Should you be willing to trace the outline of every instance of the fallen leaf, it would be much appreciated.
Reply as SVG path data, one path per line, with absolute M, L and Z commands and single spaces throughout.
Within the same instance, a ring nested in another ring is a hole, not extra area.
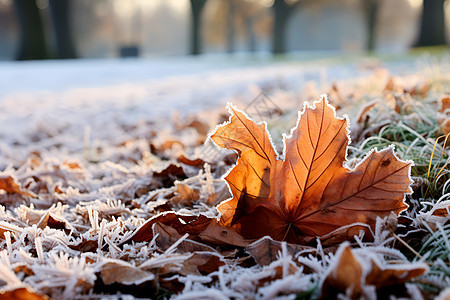
M 198 237 L 204 241 L 215 244 L 226 244 L 244 247 L 248 245 L 248 243 L 241 235 L 231 228 L 223 226 L 218 223 L 216 219 L 213 219 L 203 231 L 198 234 Z
M 41 218 L 37 224 L 37 227 L 43 229 L 47 226 L 51 228 L 57 229 L 61 229 L 65 230 L 67 224 L 69 228 L 71 226 L 66 223 L 66 221 L 51 213 L 47 212 L 41 217 Z
M 444 94 L 439 99 L 439 112 L 438 114 L 437 121 L 443 133 L 446 135 L 450 132 L 450 95 Z
M 195 159 L 188 158 L 188 157 L 182 154 L 177 158 L 177 161 L 186 165 L 192 166 L 194 167 L 201 168 L 205 163 L 205 161 L 204 160 L 199 158 Z
M 196 189 L 193 189 L 187 185 L 182 183 L 177 182 L 175 183 L 176 189 L 176 196 L 172 197 L 169 201 L 173 204 L 192 205 L 192 203 L 198 200 L 200 194 L 200 190 Z
M 406 193 L 411 193 L 409 176 L 412 162 L 403 162 L 395 156 L 392 147 L 379 151 L 372 151 L 353 171 L 344 167 L 348 142 L 347 120 L 336 118 L 334 109 L 324 97 L 319 101 L 314 103 L 315 107 L 306 106 L 297 125 L 285 141 L 285 160 L 279 160 L 270 140 L 265 124 L 256 124 L 235 108 L 229 107 L 232 114 L 229 122 L 219 127 L 211 137 L 214 142 L 221 147 L 237 151 L 239 155 L 238 163 L 225 178 L 234 197 L 218 206 L 221 213 L 221 224 L 233 228 L 246 239 L 256 239 L 268 235 L 277 240 L 292 243 L 306 243 L 318 236 L 323 236 L 343 226 L 359 222 L 375 226 L 376 218 L 387 216 L 392 212 L 399 213 L 408 207 L 404 201 Z
M 197 235 L 207 227 L 211 221 L 211 219 L 203 215 L 198 216 L 192 215 L 183 215 L 171 212 L 162 213 L 155 216 L 146 221 L 146 222 L 136 229 L 132 236 L 121 244 L 132 242 L 130 241 L 139 242 L 144 242 L 149 241 L 153 239 L 153 232 L 152 227 L 157 221 L 165 225 L 170 226 L 176 230 L 179 234 L 183 235 L 188 232 L 191 235 Z
M 79 251 L 83 253 L 86 252 L 96 252 L 98 247 L 98 240 L 88 240 L 83 237 L 82 240 L 82 241 L 75 245 L 70 244 L 67 246 L 73 250 Z
M 166 187 L 172 186 L 175 181 L 178 180 L 180 181 L 186 179 L 187 177 L 185 173 L 183 168 L 180 165 L 176 164 L 170 164 L 164 169 L 158 172 L 153 172 L 153 177 L 161 181 L 161 186 Z
M 352 122 L 351 127 L 351 140 L 353 141 L 357 141 L 357 142 L 361 140 L 366 136 L 362 133 L 364 133 L 370 123 L 370 116 L 369 114 L 372 109 L 377 105 L 379 101 L 378 100 L 374 100 L 363 105 L 360 110 L 357 116 L 356 117 L 356 122 Z
M 357 120 L 357 124 L 358 123 L 366 122 L 368 118 L 368 114 L 373 107 L 379 103 L 378 99 L 365 104 L 360 110 L 358 114 Z
M 206 136 L 208 133 L 210 129 L 210 127 L 209 125 L 205 123 L 195 119 L 196 120 L 193 120 L 189 123 L 185 125 L 184 125 L 182 129 L 190 127 L 195 129 L 199 134 Z
M 35 274 L 31 267 L 26 263 L 24 261 L 23 263 L 15 265 L 14 269 L 13 269 L 16 274 L 20 272 L 23 272 L 25 275 L 30 276 Z
M 78 162 L 70 161 L 66 161 L 68 160 L 64 161 L 63 166 L 66 166 L 71 169 L 81 169 L 81 167 L 79 163 Z
M 425 264 L 421 263 L 411 264 L 413 263 L 398 264 L 381 266 L 376 261 L 372 259 L 367 263 L 361 263 L 367 259 L 358 256 L 353 250 L 348 243 L 344 243 L 339 248 L 334 259 L 334 264 L 332 264 L 322 284 L 322 290 L 321 299 L 329 299 L 331 295 L 334 297 L 339 293 L 347 293 L 351 299 L 370 299 L 371 297 L 365 293 L 371 290 L 366 287 L 373 286 L 381 294 L 383 288 L 401 285 L 414 278 L 427 272 L 428 268 Z
M 140 226 L 131 236 L 121 243 L 122 244 L 133 242 L 144 242 L 152 240 L 154 235 L 153 226 L 157 221 L 164 225 L 169 226 L 176 230 L 180 235 L 189 234 L 189 238 L 193 239 L 197 238 L 209 243 L 218 244 L 226 244 L 240 246 L 246 246 L 248 243 L 244 241 L 241 235 L 231 228 L 219 225 L 217 220 L 214 218 L 210 218 L 204 215 L 184 215 L 171 212 L 165 212 L 167 213 L 162 213 L 150 219 Z
M 20 227 L 9 223 L 4 221 L 0 221 L 0 237 L 1 239 L 5 239 L 5 232 L 7 232 L 15 233 L 17 237 L 18 236 L 23 232 L 23 228 Z M 14 239 L 14 237 L 15 236 L 11 235 L 11 238 Z
M 195 252 L 191 257 L 184 261 L 183 266 L 180 271 L 180 274 L 185 275 L 191 274 L 202 275 L 209 274 L 218 270 L 220 266 L 226 264 L 222 261 L 222 257 L 218 253 L 212 252 Z
M 378 289 L 387 286 L 399 284 L 402 284 L 412 279 L 425 273 L 427 270 L 426 266 L 415 267 L 412 265 L 395 265 L 384 268 L 380 267 L 375 261 L 372 261 L 372 268 L 370 272 L 366 278 L 366 284 L 375 286 Z
M 134 284 L 138 285 L 144 282 L 149 281 L 154 279 L 155 277 L 153 273 L 142 270 L 137 267 L 130 264 L 124 261 L 119 260 L 115 260 L 109 259 L 106 263 L 101 266 L 101 271 L 100 271 L 103 282 L 107 285 L 114 283 L 118 283 L 126 285 L 130 285 Z
M 12 290 L 0 292 L 0 299 L 3 300 L 47 300 L 50 298 L 45 295 L 42 295 L 38 294 L 27 288 L 23 287 Z
M 153 227 L 153 233 L 154 235 L 158 234 L 155 240 L 156 245 L 162 250 L 165 251 L 169 248 L 182 237 L 174 228 L 168 225 L 165 225 L 160 222 L 156 221 Z M 177 247 L 178 252 L 183 253 L 189 253 L 201 251 L 214 252 L 215 250 L 211 247 L 204 244 L 187 239 L 184 239 Z
M 354 255 L 349 244 L 343 244 L 337 251 L 335 260 L 337 262 L 326 277 L 322 285 L 322 298 L 325 299 L 330 295 L 336 295 L 336 292 L 345 292 L 349 291 L 353 299 L 357 299 L 361 297 L 362 293 L 363 277 L 362 279 L 363 269 L 360 263 Z
M 450 109 L 450 96 L 449 94 L 445 94 L 441 96 L 439 100 L 440 107 L 439 111 L 441 112 L 445 112 L 445 110 Z
M 255 259 L 256 263 L 263 266 L 268 265 L 274 261 L 278 259 L 279 254 L 282 249 L 281 242 L 273 240 L 273 239 L 267 236 L 254 242 L 246 247 L 246 251 Z M 307 250 L 315 251 L 315 248 L 311 247 L 294 244 L 287 244 L 286 247 L 288 253 L 293 256 L 300 251 Z
M 0 190 L 4 190 L 5 192 L 9 194 L 13 194 L 15 193 L 30 197 L 37 197 L 34 194 L 26 191 L 23 191 L 19 185 L 13 177 L 11 176 L 0 175 Z

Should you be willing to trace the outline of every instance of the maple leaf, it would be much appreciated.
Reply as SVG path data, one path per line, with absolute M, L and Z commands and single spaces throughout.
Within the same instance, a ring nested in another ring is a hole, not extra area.
M 220 147 L 237 151 L 239 156 L 237 164 L 225 178 L 234 197 L 220 204 L 218 208 L 221 213 L 221 224 L 232 227 L 246 239 L 255 239 L 268 235 L 277 240 L 293 243 L 305 243 L 317 236 L 323 236 L 343 226 L 358 223 L 364 223 L 374 227 L 377 217 L 384 217 L 393 212 L 397 214 L 409 207 L 404 203 L 405 193 L 411 193 L 410 167 L 412 163 L 399 160 L 394 154 L 392 146 L 381 151 L 373 151 L 358 165 L 351 171 L 344 166 L 349 138 L 346 119 L 337 118 L 333 107 L 329 105 L 325 96 L 311 106 L 307 105 L 300 115 L 297 125 L 291 132 L 291 137 L 285 137 L 284 160 L 280 159 L 272 145 L 265 123 L 257 124 L 247 118 L 244 113 L 230 106 L 231 117 L 229 122 L 217 128 L 211 138 Z M 349 230 L 348 236 L 352 236 L 359 231 Z

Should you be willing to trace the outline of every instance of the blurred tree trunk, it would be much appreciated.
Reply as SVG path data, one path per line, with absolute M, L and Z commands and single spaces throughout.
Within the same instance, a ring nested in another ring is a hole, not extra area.
M 191 48 L 190 53 L 193 55 L 197 55 L 201 53 L 201 34 L 200 30 L 201 24 L 201 17 L 204 6 L 207 0 L 190 0 L 191 6 L 192 17 L 191 36 Z
M 228 7 L 227 28 L 227 53 L 231 53 L 235 51 L 235 23 L 234 25 L 236 9 L 236 4 L 234 0 L 228 0 Z
M 45 38 L 43 23 L 40 14 L 40 13 L 35 1 L 27 0 L 14 0 L 15 9 L 17 14 L 20 28 L 20 42 L 18 52 L 16 58 L 18 60 L 46 59 L 50 57 Z
M 256 39 L 254 31 L 254 24 L 255 20 L 254 16 L 249 16 L 251 17 L 246 18 L 245 22 L 246 34 L 247 32 L 248 50 L 250 52 L 255 52 L 256 50 Z
M 420 31 L 418 40 L 416 46 L 425 46 L 442 45 L 446 44 L 445 29 L 444 4 L 445 0 L 424 0 L 422 14 Z
M 364 2 L 367 25 L 367 29 L 366 50 L 369 51 L 373 51 L 375 47 L 375 40 L 376 36 L 375 33 L 378 13 L 380 5 L 380 1 L 378 0 L 366 0 Z
M 57 58 L 66 59 L 73 58 L 77 57 L 73 41 L 71 28 L 70 27 L 70 4 L 69 0 L 51 0 L 49 1 L 53 23 L 53 27 L 55 36 L 56 46 L 56 50 Z
M 286 35 L 286 27 L 288 20 L 292 13 L 300 2 L 296 2 L 291 4 L 289 4 L 283 0 L 275 0 L 272 7 L 274 13 L 273 34 L 273 45 L 272 53 L 277 54 L 286 53 L 286 43 L 285 39 Z

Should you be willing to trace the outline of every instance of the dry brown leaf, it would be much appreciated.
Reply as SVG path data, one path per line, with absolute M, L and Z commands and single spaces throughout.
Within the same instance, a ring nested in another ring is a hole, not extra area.
M 30 197 L 37 197 L 33 193 L 22 190 L 18 183 L 15 180 L 12 176 L 8 176 L 2 175 L 0 178 L 0 190 L 4 190 L 5 192 L 9 194 L 13 194 L 15 193 Z
M 412 279 L 425 273 L 428 269 L 426 265 L 422 264 L 399 264 L 384 266 L 380 266 L 377 262 L 373 260 L 369 263 L 361 263 L 363 260 L 356 255 L 348 243 L 341 245 L 337 251 L 334 264 L 323 282 L 321 299 L 328 299 L 331 295 L 336 296 L 337 293 L 346 293 L 353 299 L 367 298 L 365 286 L 373 286 L 376 290 L 380 292 L 382 288 L 397 285 L 401 285 Z
M 216 219 L 213 219 L 209 224 L 203 231 L 198 234 L 198 237 L 202 239 L 203 241 L 208 242 L 214 244 L 226 244 L 244 247 L 248 245 L 248 241 L 245 240 L 241 235 L 231 228 L 223 226 L 218 223 Z
M 281 242 L 276 241 L 269 237 L 263 237 L 246 247 L 246 251 L 252 256 L 259 265 L 268 265 L 274 261 L 278 259 L 279 254 L 282 249 Z M 293 257 L 297 252 L 305 250 L 309 250 L 313 251 L 316 248 L 294 244 L 287 244 L 286 247 L 288 253 Z
M 350 294 L 352 295 L 352 299 L 357 299 L 361 297 L 363 280 L 362 276 L 363 274 L 363 269 L 361 265 L 354 255 L 349 245 L 346 244 L 341 246 L 336 255 L 337 263 L 325 279 L 322 285 L 322 298 L 326 299 L 330 293 L 332 294 L 336 292 L 336 291 L 343 292 L 350 290 Z
M 66 166 L 71 169 L 81 169 L 81 167 L 79 163 L 77 162 L 69 161 L 65 160 L 67 161 L 64 161 L 63 166 Z
M 360 110 L 357 117 L 357 123 L 361 123 L 366 121 L 368 118 L 368 114 L 373 107 L 379 103 L 378 99 L 365 104 Z
M 156 221 L 153 227 L 153 233 L 154 235 L 158 234 L 155 240 L 156 245 L 162 250 L 164 251 L 168 249 L 183 236 L 174 229 L 174 228 L 168 225 L 165 225 L 160 222 Z M 183 253 L 189 253 L 201 251 L 214 252 L 215 250 L 211 247 L 204 244 L 200 243 L 187 239 L 184 239 L 177 247 L 178 252 Z
M 208 133 L 210 129 L 210 127 L 209 125 L 205 123 L 195 119 L 196 120 L 193 120 L 189 123 L 183 126 L 182 129 L 190 127 L 190 128 L 194 128 L 198 133 L 204 136 L 206 136 Z
M 180 165 L 176 164 L 170 164 L 164 169 L 158 172 L 154 172 L 153 174 L 154 178 L 158 179 L 161 181 L 161 185 L 164 186 L 172 186 L 175 181 L 178 180 L 180 181 L 187 178 L 183 168 Z M 146 192 L 147 192 L 151 189 L 149 188 Z
M 132 236 L 120 244 L 128 243 L 132 241 L 137 242 L 143 242 L 153 240 L 154 233 L 152 228 L 155 223 L 159 222 L 164 225 L 170 226 L 174 229 L 181 235 L 188 233 L 190 239 L 200 239 L 206 242 L 216 244 L 226 244 L 240 246 L 245 246 L 248 244 L 236 231 L 231 228 L 219 225 L 217 220 L 214 218 L 210 218 L 204 215 L 194 216 L 196 215 L 183 215 L 171 212 L 162 213 L 148 220 L 135 231 Z
M 65 230 L 66 228 L 66 221 L 51 213 L 47 212 L 41 218 L 37 224 L 37 227 L 43 229 L 47 226 L 51 228 L 57 229 L 61 229 Z M 70 226 L 69 224 L 68 227 Z
M 192 203 L 198 200 L 200 194 L 200 190 L 191 188 L 187 185 L 182 183 L 177 182 L 175 183 L 176 189 L 176 193 L 178 194 L 169 200 L 173 204 L 192 205 Z
M 21 288 L 19 288 L 12 290 L 8 291 L 0 292 L 0 299 L 3 300 L 46 300 L 51 299 L 45 295 L 41 295 L 36 293 L 29 289 L 24 287 Z
M 424 267 L 412 267 L 407 265 L 399 266 L 392 266 L 388 268 L 382 268 L 372 261 L 372 268 L 370 272 L 366 277 L 366 284 L 375 286 L 377 289 L 380 288 L 391 285 L 402 284 L 414 278 L 423 274 L 428 270 Z
M 450 96 L 449 94 L 445 94 L 441 96 L 439 100 L 439 106 L 440 104 L 439 110 L 440 112 L 444 112 L 448 109 L 450 109 Z
M 34 275 L 35 274 L 31 267 L 25 262 L 21 262 L 23 263 L 17 264 L 15 265 L 14 269 L 13 269 L 16 274 L 20 272 L 23 272 L 25 275 L 30 276 Z
M 108 285 L 114 283 L 118 283 L 126 285 L 130 285 L 134 284 L 138 285 L 144 282 L 149 281 L 154 279 L 155 277 L 153 273 L 142 270 L 137 267 L 130 264 L 124 261 L 118 260 L 108 260 L 101 268 L 101 276 L 104 284 Z
M 325 97 L 314 103 L 315 107 L 306 107 L 290 137 L 285 140 L 286 148 L 284 160 L 279 160 L 270 140 L 265 124 L 256 124 L 239 111 L 230 107 L 232 115 L 228 123 L 219 127 L 212 136 L 213 141 L 221 147 L 237 151 L 239 155 L 238 163 L 225 178 L 233 194 L 233 198 L 221 204 L 218 208 L 222 215 L 221 224 L 232 227 L 246 239 L 256 239 L 268 235 L 276 240 L 294 243 L 305 243 L 317 236 L 323 236 L 343 226 L 359 222 L 375 226 L 376 218 L 387 216 L 392 212 L 399 213 L 408 207 L 404 201 L 406 192 L 411 194 L 409 173 L 412 162 L 404 162 L 395 157 L 392 147 L 379 151 L 372 151 L 353 171 L 344 167 L 348 142 L 347 120 L 336 118 L 334 110 Z
M 205 163 L 205 161 L 204 160 L 199 158 L 195 159 L 188 158 L 188 157 L 182 154 L 177 158 L 177 161 L 186 165 L 192 166 L 194 167 L 201 168 Z
M 197 235 L 207 227 L 211 221 L 211 219 L 203 215 L 198 216 L 192 215 L 184 215 L 178 214 L 171 212 L 166 213 L 162 213 L 148 220 L 138 228 L 130 238 L 122 243 L 127 243 L 132 241 L 137 242 L 142 242 L 149 241 L 153 239 L 153 232 L 152 227 L 157 221 L 165 225 L 170 226 L 176 230 L 179 234 L 183 235 L 188 232 L 191 235 Z
M 440 97 L 439 102 L 439 111 L 437 119 L 439 125 L 443 133 L 446 135 L 450 132 L 450 95 L 445 94 Z
M 73 250 L 79 251 L 83 253 L 86 252 L 96 252 L 98 247 L 98 240 L 88 240 L 83 237 L 82 240 L 82 241 L 75 245 L 70 244 L 67 246 Z
M 218 270 L 220 266 L 226 264 L 222 261 L 222 257 L 218 253 L 212 252 L 195 252 L 191 257 L 184 261 L 183 266 L 180 271 L 180 274 L 185 275 L 191 274 L 202 275 L 209 274 Z

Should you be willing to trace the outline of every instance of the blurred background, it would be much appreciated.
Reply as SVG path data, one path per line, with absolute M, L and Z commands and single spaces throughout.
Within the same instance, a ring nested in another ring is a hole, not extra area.
M 363 53 L 367 51 L 402 53 L 413 47 L 424 46 L 445 45 L 450 38 L 450 18 L 445 18 L 450 12 L 449 1 L 439 0 L 35 0 L 0 0 L 0 60 L 19 60 L 81 58 L 150 57 L 237 53 L 276 54 L 299 52 L 330 53 Z

